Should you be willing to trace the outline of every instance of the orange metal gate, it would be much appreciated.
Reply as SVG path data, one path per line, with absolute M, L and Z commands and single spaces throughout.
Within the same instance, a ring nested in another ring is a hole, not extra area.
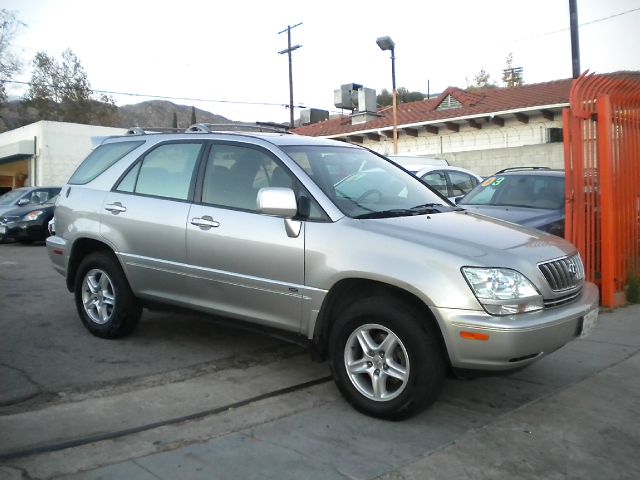
M 566 183 L 566 214 L 565 237 L 577 246 L 584 260 L 587 279 L 600 285 L 602 306 L 614 308 L 625 302 L 624 290 L 630 278 L 639 279 L 640 269 L 640 74 L 623 72 L 616 74 L 603 75 L 585 74 L 574 81 L 570 95 L 570 107 L 563 112 Z

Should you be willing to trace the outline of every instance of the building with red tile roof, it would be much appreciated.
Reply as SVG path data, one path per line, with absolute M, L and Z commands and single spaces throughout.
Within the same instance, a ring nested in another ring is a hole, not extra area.
M 562 130 L 562 109 L 568 106 L 572 78 L 508 88 L 463 89 L 450 87 L 433 99 L 399 104 L 397 109 L 398 155 L 445 157 L 450 163 L 472 169 L 483 175 L 488 175 L 501 168 L 522 165 L 533 165 L 563 168 Z M 384 154 L 392 154 L 393 119 L 391 107 L 385 107 L 364 117 L 369 121 L 362 122 L 362 115 L 346 115 L 294 129 L 297 134 L 332 138 L 359 144 Z

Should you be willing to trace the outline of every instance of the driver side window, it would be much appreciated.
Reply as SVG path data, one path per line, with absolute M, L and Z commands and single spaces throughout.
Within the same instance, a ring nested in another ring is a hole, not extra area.
M 206 164 L 202 194 L 202 203 L 243 210 L 257 211 L 257 194 L 260 188 L 267 187 L 282 187 L 293 188 L 294 182 L 291 174 L 282 167 L 268 154 L 260 150 L 244 146 L 220 144 L 213 146 Z

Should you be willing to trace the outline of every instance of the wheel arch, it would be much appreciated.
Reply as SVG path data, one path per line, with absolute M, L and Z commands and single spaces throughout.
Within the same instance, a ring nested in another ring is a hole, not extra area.
M 324 300 L 317 318 L 311 343 L 311 353 L 314 360 L 323 361 L 327 359 L 328 353 L 328 341 L 337 313 L 348 305 L 361 299 L 375 295 L 395 297 L 412 306 L 424 321 L 431 323 L 437 333 L 439 342 L 446 361 L 450 367 L 450 360 L 442 332 L 433 313 L 425 303 L 413 293 L 393 285 L 373 280 L 357 278 L 342 279 L 332 286 Z
M 98 251 L 102 251 L 113 254 L 117 258 L 112 248 L 104 242 L 91 238 L 82 238 L 76 240 L 73 244 L 69 258 L 67 269 L 66 283 L 68 290 L 72 292 L 74 288 L 76 275 L 80 264 L 85 257 L 90 254 Z

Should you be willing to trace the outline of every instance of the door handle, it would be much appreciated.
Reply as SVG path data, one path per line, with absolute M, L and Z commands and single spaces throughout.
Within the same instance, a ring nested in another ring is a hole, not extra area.
M 191 224 L 205 230 L 212 228 L 219 227 L 219 222 L 215 221 L 209 216 L 204 216 L 200 218 L 194 218 L 191 220 Z
M 114 214 L 117 214 L 122 212 L 126 212 L 127 209 L 120 202 L 116 202 L 112 204 L 105 205 L 105 210 L 109 211 Z

